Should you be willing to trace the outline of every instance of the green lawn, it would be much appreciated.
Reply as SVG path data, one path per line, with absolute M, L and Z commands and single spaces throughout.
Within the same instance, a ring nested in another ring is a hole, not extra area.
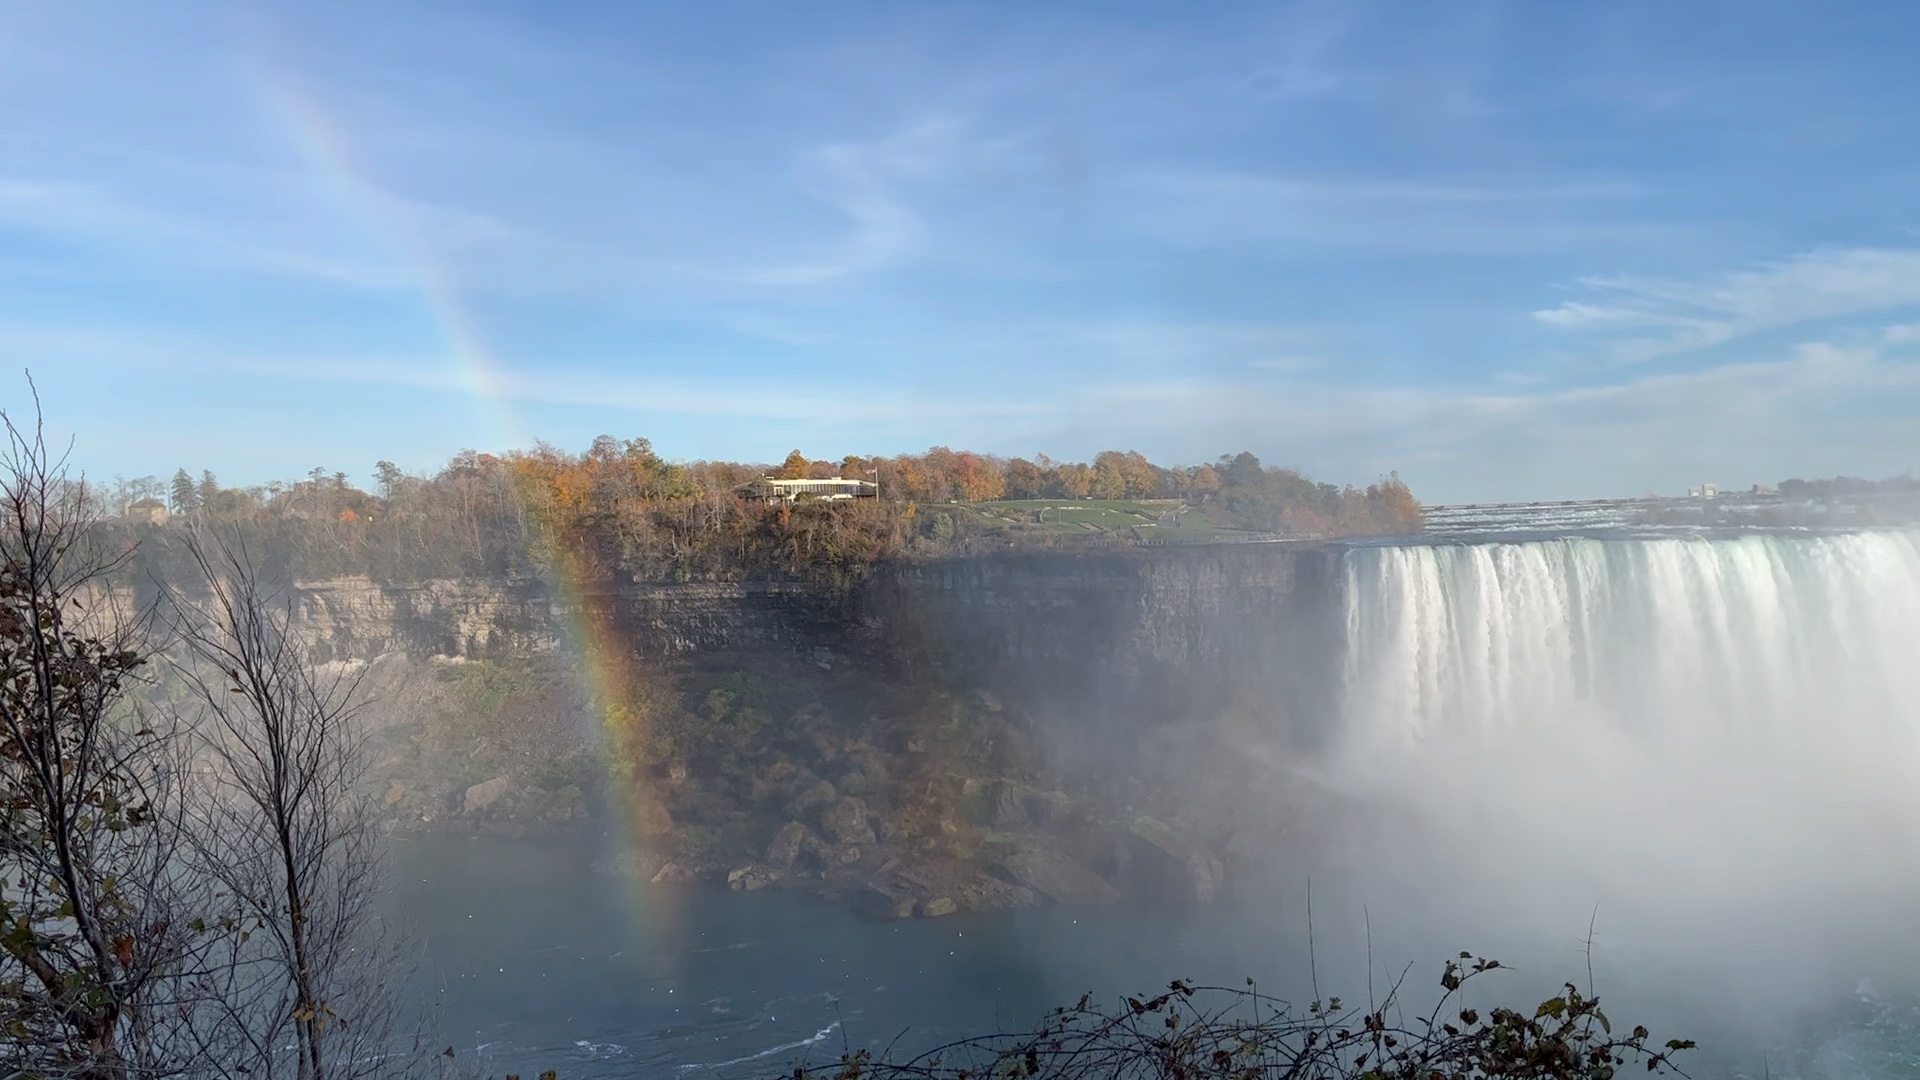
M 1178 500 L 1143 500 L 1055 499 L 1051 500 L 1010 500 L 965 504 L 951 504 L 947 507 L 989 524 L 1048 533 L 1087 535 L 1138 529 L 1143 537 L 1161 536 L 1196 540 L 1229 531 Z

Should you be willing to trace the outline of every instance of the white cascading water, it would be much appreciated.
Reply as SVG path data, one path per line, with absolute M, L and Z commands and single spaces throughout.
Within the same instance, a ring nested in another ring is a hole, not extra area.
M 1376 737 L 1417 739 L 1458 729 L 1566 722 L 1569 712 L 1597 711 L 1622 726 L 1686 725 L 1734 738 L 1911 738 L 1920 710 L 1920 543 L 1908 532 L 1875 532 L 1813 537 L 1754 535 L 1728 539 L 1611 541 L 1579 538 L 1524 543 L 1381 548 L 1352 553 L 1347 563 L 1348 667 L 1345 680 L 1347 717 Z
M 1378 808 L 1352 836 L 1361 898 L 1390 896 L 1429 932 L 1474 933 L 1487 926 L 1577 943 L 1597 905 L 1603 945 L 1722 977 L 1720 989 L 1739 996 L 1783 989 L 1764 1005 L 1796 1004 L 1807 988 L 1911 976 L 1920 946 L 1920 592 L 1920 533 L 1877 530 L 1847 534 L 1617 540 L 1587 539 L 1355 549 L 1346 556 L 1346 645 L 1341 736 L 1319 779 L 1361 805 Z

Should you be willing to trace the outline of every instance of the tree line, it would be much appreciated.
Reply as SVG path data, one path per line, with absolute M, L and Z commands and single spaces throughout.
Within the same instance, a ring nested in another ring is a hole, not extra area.
M 1814 479 L 1791 478 L 1780 482 L 1776 489 L 1782 497 L 1798 499 L 1824 499 L 1879 495 L 1920 495 L 1920 479 L 1908 474 L 1877 480 L 1843 476 Z
M 1396 474 L 1363 488 L 1316 482 L 1292 469 L 1270 467 L 1248 452 L 1189 467 L 1158 466 L 1138 452 L 1103 451 L 1089 463 L 1002 457 L 936 447 L 922 454 L 814 459 L 796 450 L 778 465 L 712 461 L 670 462 L 656 453 L 647 439 L 602 436 L 577 455 L 546 445 L 498 454 L 462 451 L 433 474 L 413 475 L 384 460 L 375 465 L 375 491 L 358 489 L 343 473 L 317 468 L 299 480 L 244 488 L 222 487 L 210 472 L 111 481 L 95 491 L 102 512 L 135 526 L 211 522 L 245 530 L 304 577 L 359 573 L 392 582 L 475 575 L 509 577 L 550 573 L 561 558 L 571 573 L 604 580 L 734 580 L 765 577 L 850 582 L 885 558 L 919 554 L 955 554 L 1058 539 L 1020 528 L 1039 511 L 1018 508 L 1022 500 L 1166 500 L 1224 528 L 1313 538 L 1417 532 L 1424 524 L 1420 505 Z M 850 479 L 875 484 L 878 497 L 775 505 L 741 494 L 742 485 L 762 476 L 789 479 Z M 989 517 L 962 511 L 991 503 L 1006 511 Z
M 1 413 L 6 439 L 0 446 L 0 1076 L 89 1080 L 182 1077 L 317 1079 L 445 1074 L 448 1062 L 407 1030 L 398 996 L 402 955 L 372 913 L 381 865 L 362 776 L 353 682 L 318 673 L 239 534 L 208 528 L 179 537 L 193 569 L 146 606 L 132 609 L 115 580 L 129 557 L 100 531 L 86 486 L 70 477 L 35 425 L 22 428 Z

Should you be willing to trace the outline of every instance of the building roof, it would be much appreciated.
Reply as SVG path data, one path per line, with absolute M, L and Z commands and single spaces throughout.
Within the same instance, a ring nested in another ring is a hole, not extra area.
M 748 486 L 765 484 L 780 489 L 803 489 L 815 485 L 874 487 L 873 482 L 849 478 L 805 479 L 780 479 L 763 477 L 750 482 Z
M 791 500 L 797 496 L 805 495 L 844 498 L 857 496 L 864 497 L 878 494 L 878 485 L 872 482 L 847 478 L 807 479 L 780 479 L 761 477 L 740 486 L 735 490 L 746 494 Z

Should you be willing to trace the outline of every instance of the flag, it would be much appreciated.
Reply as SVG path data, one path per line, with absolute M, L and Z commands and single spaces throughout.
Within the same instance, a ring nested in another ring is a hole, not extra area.
M 878 471 L 876 468 L 866 470 L 866 475 L 877 475 Z

